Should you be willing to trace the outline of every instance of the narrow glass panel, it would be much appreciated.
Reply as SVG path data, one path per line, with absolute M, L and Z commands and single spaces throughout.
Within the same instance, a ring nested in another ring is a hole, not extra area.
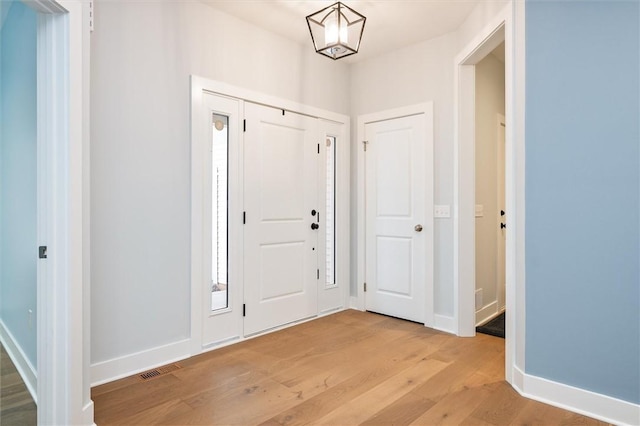
M 335 228 L 335 201 L 336 197 L 335 190 L 336 186 L 335 181 L 336 147 L 336 137 L 326 137 L 326 204 L 325 208 L 326 214 L 326 271 L 326 285 L 329 286 L 335 285 Z
M 214 114 L 212 123 L 213 127 L 212 150 L 212 210 L 212 255 L 211 310 L 223 309 L 228 307 L 228 249 L 228 158 L 228 117 Z

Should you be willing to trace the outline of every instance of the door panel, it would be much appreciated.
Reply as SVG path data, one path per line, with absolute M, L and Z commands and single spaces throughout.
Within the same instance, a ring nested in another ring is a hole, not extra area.
M 317 220 L 310 212 L 318 208 L 317 183 L 318 158 L 316 128 L 318 120 L 289 112 L 284 116 L 280 110 L 246 102 L 245 107 L 247 126 L 245 137 L 245 199 L 246 223 L 244 229 L 245 257 L 244 264 L 246 316 L 244 322 L 245 335 L 253 334 L 291 322 L 317 315 L 317 246 L 318 230 L 311 229 L 311 224 Z
M 425 182 L 425 148 L 426 132 L 423 114 L 365 124 L 365 132 L 367 141 L 366 166 L 366 269 L 367 291 L 365 297 L 366 309 L 372 311 L 420 322 L 425 322 L 426 252 L 426 233 L 433 232 L 432 225 L 426 223 L 424 186 Z M 416 230 L 417 225 L 424 227 L 422 232 Z
M 412 150 L 411 129 L 406 129 L 402 129 L 381 132 L 376 135 L 375 148 L 376 152 L 375 156 L 377 213 L 378 217 L 410 217 L 412 213 L 411 208 L 412 192 Z
M 280 124 L 261 122 L 260 137 L 267 142 L 259 145 L 260 154 L 258 158 L 261 178 L 259 191 L 262 221 L 296 220 L 302 221 L 305 202 L 304 192 L 305 178 L 305 146 L 304 142 L 305 134 L 305 129 L 288 128 Z
M 304 293 L 304 278 L 305 273 L 304 268 L 304 241 L 273 244 L 262 244 L 260 247 L 260 273 L 263 278 L 260 282 L 260 301 L 266 301 Z
M 377 236 L 377 260 L 376 264 L 377 268 L 377 292 L 410 297 L 412 296 L 411 280 L 412 272 L 412 254 L 413 250 L 411 238 L 383 237 Z

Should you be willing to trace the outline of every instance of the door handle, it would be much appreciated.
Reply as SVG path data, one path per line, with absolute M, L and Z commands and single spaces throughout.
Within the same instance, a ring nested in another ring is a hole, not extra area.
M 319 224 L 315 223 L 312 223 L 311 225 L 311 229 L 313 230 L 317 230 L 319 228 Z
M 414 228 L 415 231 L 417 232 L 421 232 L 423 230 L 423 226 L 421 224 L 417 224 Z

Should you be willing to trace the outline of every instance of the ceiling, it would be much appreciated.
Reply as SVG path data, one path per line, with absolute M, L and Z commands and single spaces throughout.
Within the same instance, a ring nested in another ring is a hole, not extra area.
M 421 41 L 436 37 L 455 30 L 460 26 L 478 3 L 482 0 L 346 0 L 345 4 L 367 17 L 359 54 L 343 59 L 351 63 Z M 334 3 L 334 1 L 324 0 L 202 0 L 213 7 L 268 30 L 300 43 L 306 43 L 312 48 L 308 27 L 305 20 L 306 16 Z

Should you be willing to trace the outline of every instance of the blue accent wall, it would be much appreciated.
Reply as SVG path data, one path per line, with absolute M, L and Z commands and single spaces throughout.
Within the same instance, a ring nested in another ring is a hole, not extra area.
M 526 361 L 525 370 L 529 374 L 635 403 L 640 403 L 640 69 L 640 1 L 549 1 L 527 0 L 526 7 Z
M 36 101 L 36 13 L 19 1 L 6 2 L 2 5 L 0 39 L 0 232 L 0 317 L 32 365 L 36 368 L 36 269 L 37 265 L 36 210 L 36 141 L 37 118 Z M 28 312 L 30 308 L 33 313 L 30 327 Z

